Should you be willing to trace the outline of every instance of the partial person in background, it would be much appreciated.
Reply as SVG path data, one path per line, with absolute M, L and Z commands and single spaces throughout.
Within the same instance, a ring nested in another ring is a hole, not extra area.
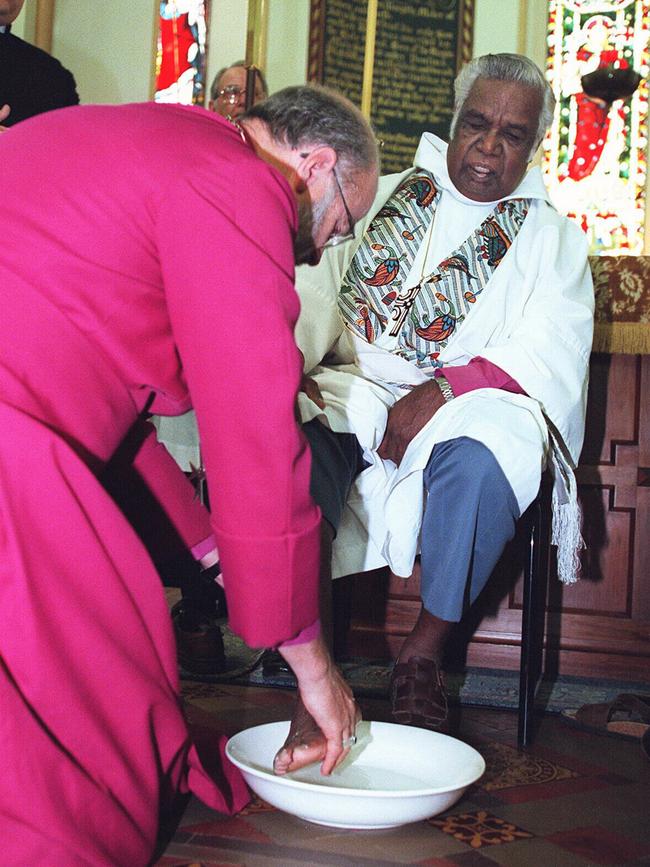
M 51 55 L 11 33 L 11 25 L 17 18 L 24 4 L 24 0 L 0 0 L 0 132 L 30 117 L 50 110 L 79 104 L 74 77 Z
M 209 109 L 218 113 L 230 120 L 236 120 L 244 113 L 246 105 L 247 70 L 246 63 L 242 60 L 221 69 L 216 75 L 211 86 L 210 92 Z M 266 80 L 261 70 L 256 69 L 255 90 L 252 104 L 254 105 L 267 98 L 268 90 Z

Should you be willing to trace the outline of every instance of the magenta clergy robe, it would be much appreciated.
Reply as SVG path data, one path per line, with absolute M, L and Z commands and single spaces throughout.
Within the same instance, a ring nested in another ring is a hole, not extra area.
M 0 695 L 3 760 L 0 775 L 0 839 L 8 862 L 143 864 L 151 857 L 159 804 L 186 785 L 219 810 L 241 807 L 247 797 L 241 780 L 227 767 L 209 777 L 190 743 L 179 705 L 174 641 L 160 581 L 141 544 L 96 477 L 153 391 L 152 412 L 174 415 L 195 407 L 213 502 L 212 524 L 223 565 L 232 628 L 253 646 L 269 646 L 288 639 L 317 618 L 318 511 L 309 497 L 309 455 L 293 417 L 301 365 L 292 335 L 299 304 L 293 288 L 294 197 L 284 178 L 256 156 L 232 125 L 201 109 L 150 104 L 115 107 L 75 107 L 35 117 L 0 138 L 0 595 L 2 606 Z

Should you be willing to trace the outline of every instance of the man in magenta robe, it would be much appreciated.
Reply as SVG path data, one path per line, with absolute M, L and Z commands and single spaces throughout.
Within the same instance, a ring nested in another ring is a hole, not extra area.
M 196 408 L 208 480 L 215 492 L 211 521 L 223 569 L 232 628 L 252 646 L 278 646 L 298 677 L 301 695 L 327 738 L 324 774 L 340 759 L 358 718 L 357 706 L 313 626 L 318 619 L 318 540 L 320 516 L 309 495 L 309 453 L 293 415 L 302 364 L 292 336 L 299 305 L 293 287 L 295 247 L 299 261 L 316 261 L 330 239 L 346 235 L 372 203 L 377 179 L 377 151 L 370 128 L 349 103 L 320 89 L 291 88 L 273 97 L 273 124 L 253 118 L 238 128 L 200 108 L 154 105 L 68 108 L 26 121 L 0 139 L 2 182 L 0 262 L 0 571 L 5 628 L 0 631 L 0 693 L 4 753 L 0 778 L 0 838 L 7 863 L 146 865 L 152 857 L 159 811 L 177 792 L 191 790 L 216 810 L 239 810 L 248 797 L 241 778 L 222 760 L 207 774 L 191 742 L 180 708 L 173 633 L 158 576 L 139 539 L 99 482 L 103 467 L 143 409 L 172 415 Z

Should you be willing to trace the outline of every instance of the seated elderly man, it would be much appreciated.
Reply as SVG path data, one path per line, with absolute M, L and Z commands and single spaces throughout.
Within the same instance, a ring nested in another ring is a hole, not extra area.
M 334 546 L 334 575 L 350 574 L 388 564 L 397 575 L 410 576 L 420 549 L 422 610 L 414 628 L 402 646 L 391 680 L 392 713 L 397 722 L 443 730 L 447 720 L 447 702 L 441 664 L 446 638 L 481 592 L 524 510 L 535 497 L 546 464 L 554 473 L 554 533 L 561 579 L 575 580 L 577 549 L 581 543 L 573 466 L 577 463 L 582 443 L 593 314 L 593 293 L 584 234 L 551 206 L 538 168 L 526 169 L 552 120 L 555 99 L 540 70 L 526 57 L 501 53 L 475 59 L 458 74 L 450 145 L 427 133 L 423 136 L 411 170 L 381 179 L 378 197 L 366 218 L 356 226 L 355 242 L 327 251 L 319 267 L 299 276 L 298 285 L 303 304 L 301 344 L 309 368 L 327 354 L 326 362 L 312 369 L 325 409 L 301 394 L 303 421 L 356 435 L 368 466 L 356 479 Z M 283 760 L 286 767 L 322 752 L 322 738 L 299 706 Z M 312 449 L 318 462 L 318 445 L 312 436 Z

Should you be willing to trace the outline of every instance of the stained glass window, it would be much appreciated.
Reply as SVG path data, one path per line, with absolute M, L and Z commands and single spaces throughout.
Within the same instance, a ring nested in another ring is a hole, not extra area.
M 162 0 L 159 4 L 159 15 L 154 100 L 158 102 L 189 104 L 203 104 L 205 92 L 205 68 L 206 62 L 208 0 Z
M 588 235 L 592 254 L 643 253 L 644 235 L 647 134 L 650 4 L 644 0 L 549 0 L 548 49 L 547 74 L 558 102 L 552 129 L 545 141 L 542 167 L 552 200 L 558 209 L 576 221 Z

